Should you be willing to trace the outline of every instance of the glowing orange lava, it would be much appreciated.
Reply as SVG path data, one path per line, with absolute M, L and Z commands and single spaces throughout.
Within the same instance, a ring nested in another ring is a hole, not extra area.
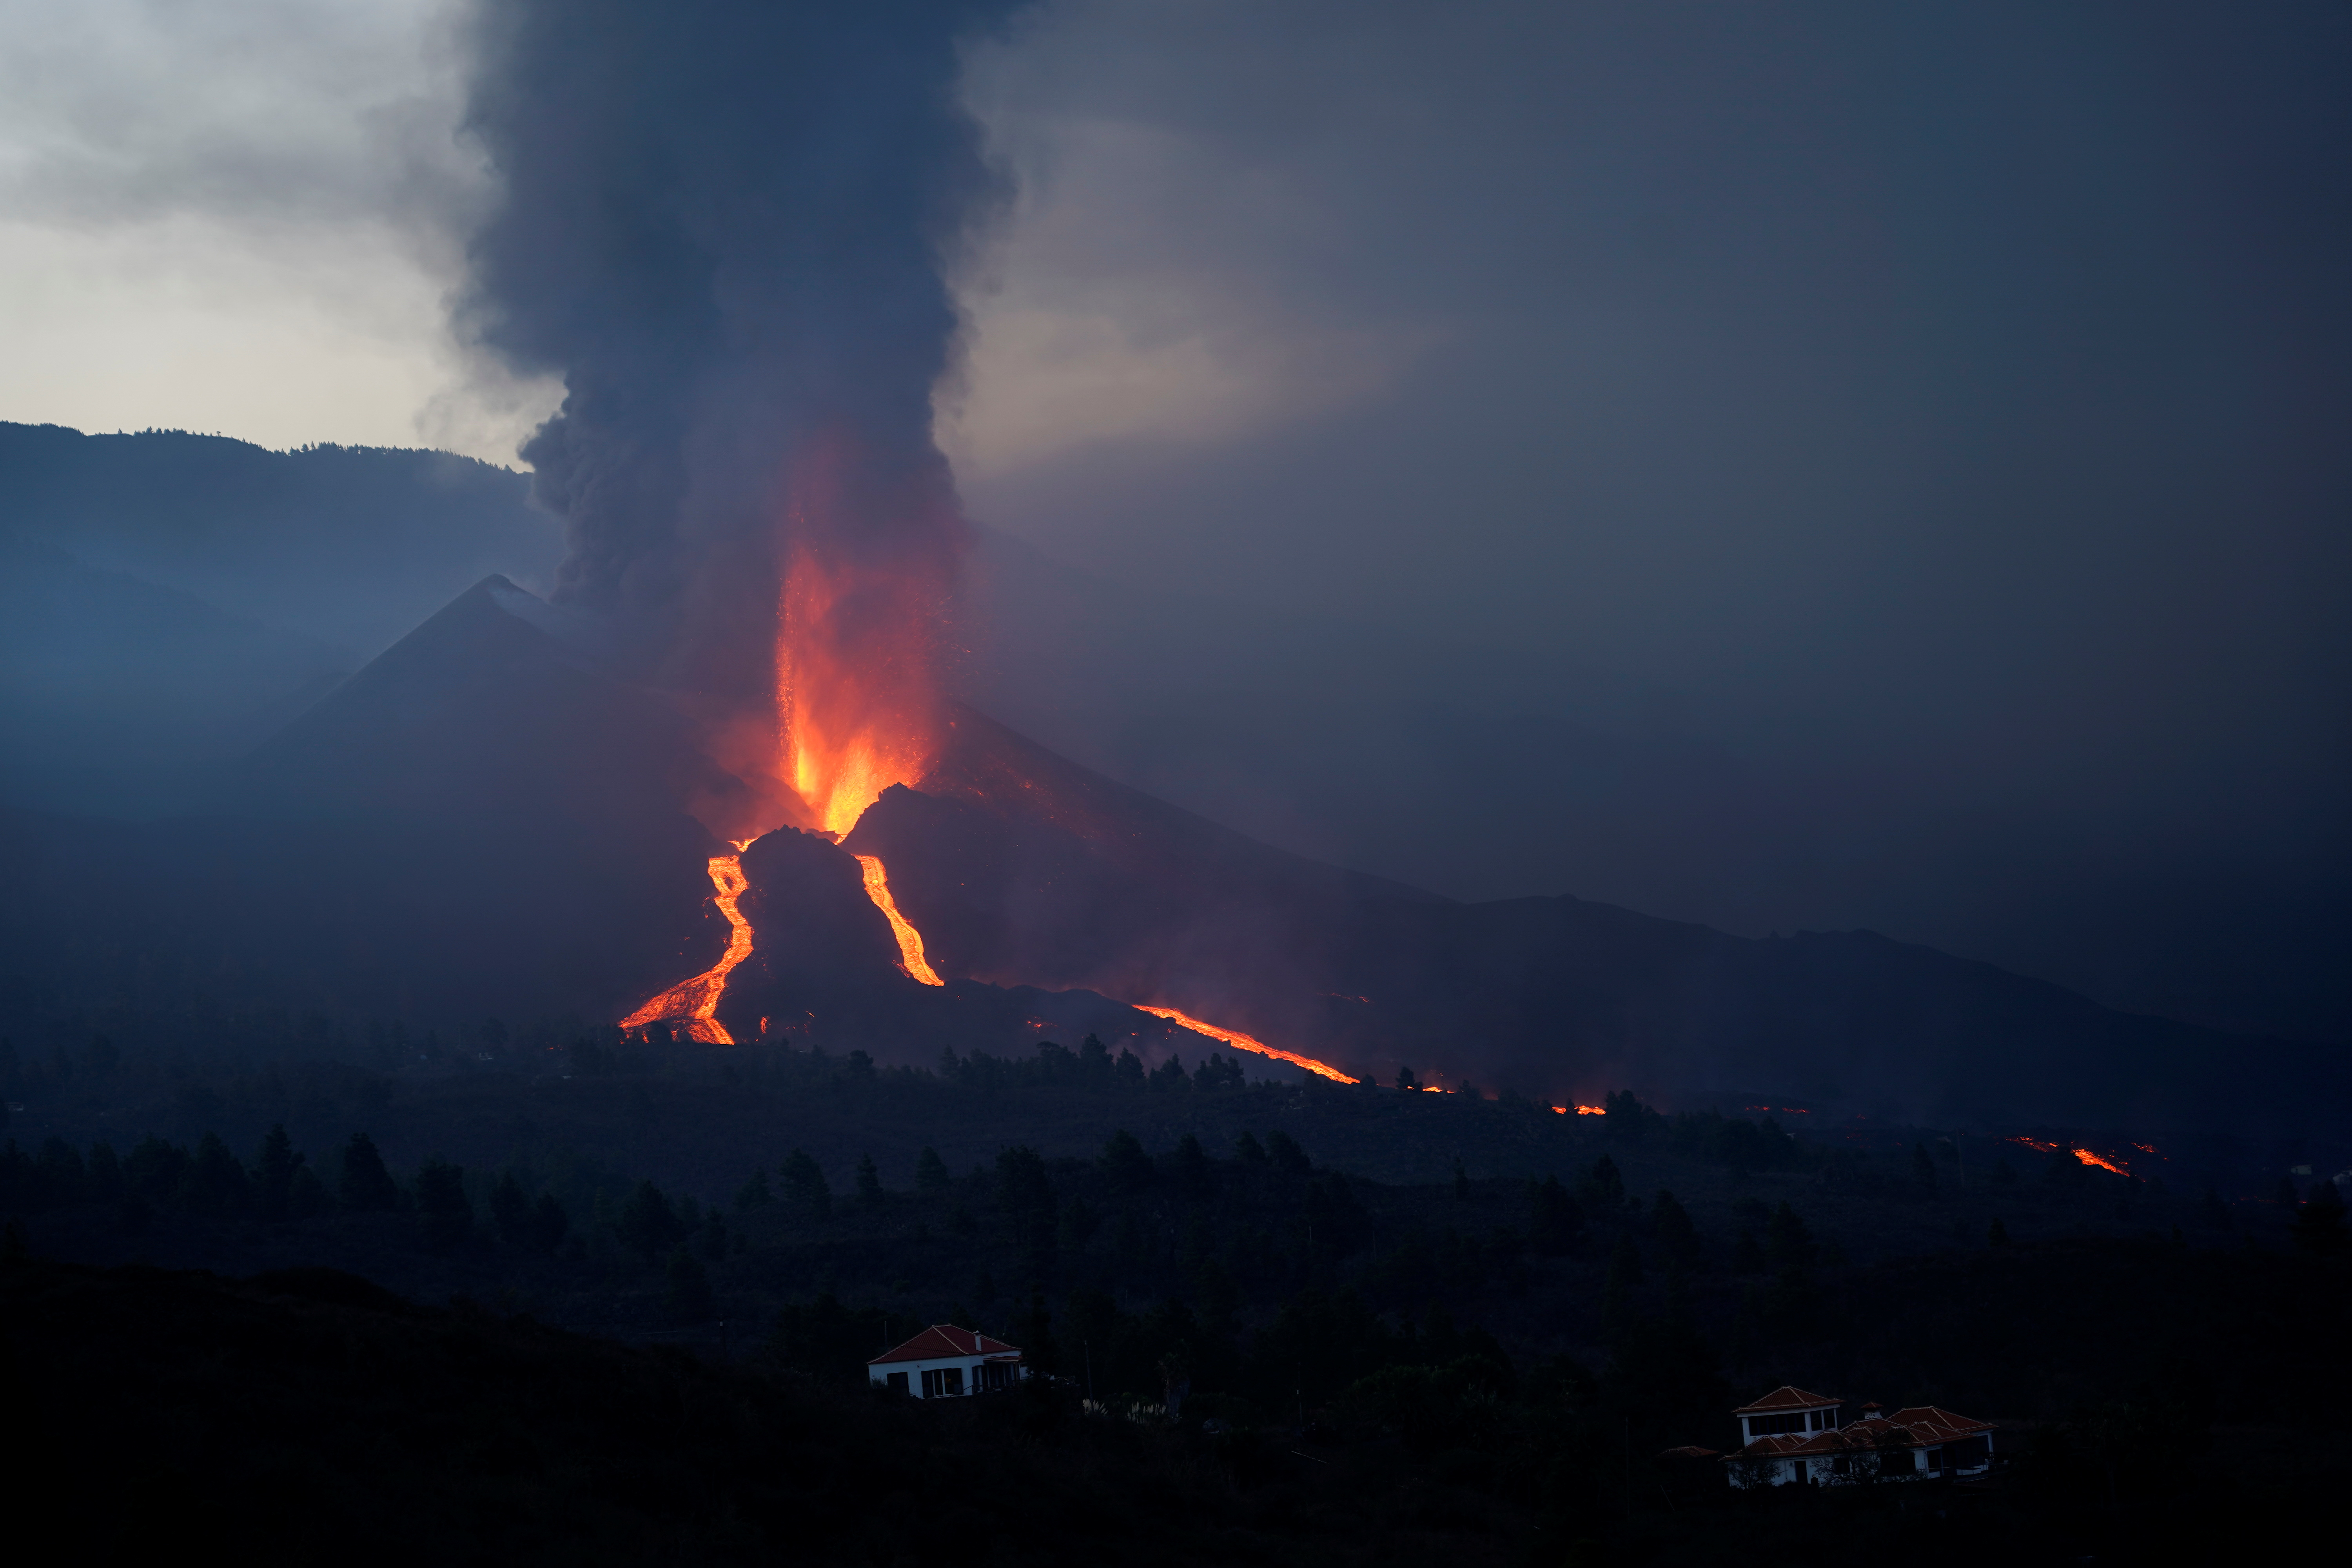
M 931 643 L 941 597 L 919 571 L 875 569 L 803 546 L 787 556 L 778 608 L 774 695 L 779 775 L 803 805 L 816 827 L 837 837 L 847 834 L 866 808 L 892 784 L 912 784 L 928 772 L 936 752 L 940 721 Z M 819 471 L 793 508 L 794 523 L 804 529 L 812 518 L 841 506 Z
M 2068 1149 L 2064 1146 L 2023 1136 L 2017 1136 L 2005 1140 L 2044 1152 L 2053 1153 L 2063 1152 L 2070 1152 L 2078 1162 L 2129 1177 L 2131 1173 L 2126 1164 L 2085 1148 L 2078 1147 Z
M 739 900 L 749 885 L 740 867 L 740 853 L 709 858 L 707 869 L 716 890 L 714 902 L 730 924 L 729 947 L 712 968 L 663 992 L 619 1022 L 623 1029 L 638 1028 L 658 1021 L 682 1026 L 688 1037 L 705 1043 L 734 1045 L 734 1038 L 714 1016 L 730 972 L 751 954 L 753 940 L 751 926 L 740 911 Z
M 1137 1009 L 1166 1019 L 1192 1031 L 1248 1051 L 1296 1065 L 1328 1079 L 1343 1084 L 1356 1085 L 1360 1080 L 1319 1061 L 1268 1046 L 1249 1035 L 1207 1024 L 1173 1008 L 1136 1004 Z
M 877 856 L 863 855 L 856 857 L 863 870 L 864 885 L 868 897 L 887 919 L 901 952 L 901 970 L 922 984 L 938 987 L 945 984 L 927 961 L 921 934 L 898 911 L 887 884 L 886 869 Z
M 1577 1115 L 1603 1115 L 1607 1114 L 1605 1106 L 1577 1103 L 1570 1106 L 1555 1106 L 1551 1108 L 1557 1114 L 1567 1114 L 1572 1110 Z

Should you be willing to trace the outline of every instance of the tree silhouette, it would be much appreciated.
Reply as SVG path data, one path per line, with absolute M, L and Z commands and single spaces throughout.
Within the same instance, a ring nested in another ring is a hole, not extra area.
M 344 1150 L 339 1193 L 342 1207 L 357 1212 L 386 1212 L 399 1207 L 400 1193 L 371 1137 L 365 1132 L 354 1133 Z
M 417 1205 L 427 1246 L 436 1252 L 446 1253 L 456 1250 L 470 1235 L 474 1213 L 464 1185 L 464 1169 L 437 1157 L 428 1158 L 416 1173 L 415 1188 Z

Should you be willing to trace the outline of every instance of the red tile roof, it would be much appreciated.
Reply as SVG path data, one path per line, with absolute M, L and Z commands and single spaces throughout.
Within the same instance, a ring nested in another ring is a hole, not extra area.
M 1837 1398 L 1814 1394 L 1784 1384 L 1748 1405 L 1738 1408 L 1732 1413 L 1736 1416 L 1760 1414 L 1799 1411 L 1837 1405 L 1843 1402 Z
M 1905 1407 L 1884 1418 L 1888 1425 L 1908 1429 L 1919 1444 L 1949 1441 L 1993 1430 L 1992 1423 L 1966 1417 L 1934 1406 Z
M 1018 1360 L 1021 1348 L 954 1325 L 932 1325 L 913 1338 L 871 1360 L 868 1366 L 892 1363 L 981 1357 Z

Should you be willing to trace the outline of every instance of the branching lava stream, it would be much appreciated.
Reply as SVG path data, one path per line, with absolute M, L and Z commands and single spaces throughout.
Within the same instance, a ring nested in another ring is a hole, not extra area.
M 729 945 L 716 965 L 702 973 L 662 992 L 619 1023 L 623 1029 L 639 1028 L 656 1021 L 682 1025 L 688 1037 L 707 1044 L 736 1044 L 729 1031 L 714 1016 L 730 972 L 752 952 L 753 930 L 739 910 L 739 900 L 750 886 L 740 866 L 740 848 L 748 847 L 748 840 L 735 854 L 713 857 L 708 861 L 708 871 L 716 891 L 714 902 L 730 924 Z

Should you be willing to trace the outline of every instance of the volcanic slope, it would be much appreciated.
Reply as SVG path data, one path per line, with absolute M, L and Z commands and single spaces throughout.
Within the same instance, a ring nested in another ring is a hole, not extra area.
M 1211 1045 L 1118 1004 L 1171 1008 L 1359 1075 L 1509 1088 L 1560 1103 L 1627 1085 L 1669 1105 L 1750 1092 L 1917 1119 L 2278 1129 L 2331 1114 L 2349 1086 L 2341 1053 L 2247 1040 L 2105 1010 L 2059 988 L 1862 932 L 1753 942 L 1567 897 L 1466 904 L 1283 853 L 1076 765 L 966 708 L 919 788 L 888 790 L 839 847 L 810 834 L 773 832 L 741 854 L 752 951 L 730 975 L 715 1017 L 738 1040 L 788 1032 L 902 1060 L 1091 1027 L 1149 1056 Z M 195 951 L 239 952 L 289 977 L 302 1005 L 417 1016 L 567 1012 L 611 1022 L 720 962 L 733 931 L 713 903 L 708 859 L 729 853 L 686 810 L 734 783 L 697 760 L 692 717 L 669 698 L 613 679 L 554 610 L 492 577 L 428 620 L 255 754 L 220 819 L 121 831 L 24 817 L 9 826 L 32 876 L 26 946 L 9 963 L 25 983 L 45 946 L 79 942 L 86 971 L 106 942 L 138 933 L 159 970 Z M 854 856 L 873 857 L 945 985 L 916 982 Z M 138 889 L 92 905 L 100 886 Z
M 966 709 L 922 788 L 887 791 L 844 843 L 888 864 L 898 901 L 942 973 L 1095 990 L 1140 1004 L 1161 1004 L 1383 1080 L 1410 1067 L 1425 1082 L 1515 1088 L 1560 1104 L 1629 1084 L 1672 1104 L 1702 1096 L 1768 1095 L 1919 1121 L 2048 1121 L 2278 1130 L 2332 1115 L 2309 1097 L 2352 1089 L 2352 1062 L 2327 1047 L 2245 1038 L 2103 1008 L 2063 988 L 1863 931 L 1750 940 L 1565 896 L 1465 903 L 1289 856 L 1088 772 Z

